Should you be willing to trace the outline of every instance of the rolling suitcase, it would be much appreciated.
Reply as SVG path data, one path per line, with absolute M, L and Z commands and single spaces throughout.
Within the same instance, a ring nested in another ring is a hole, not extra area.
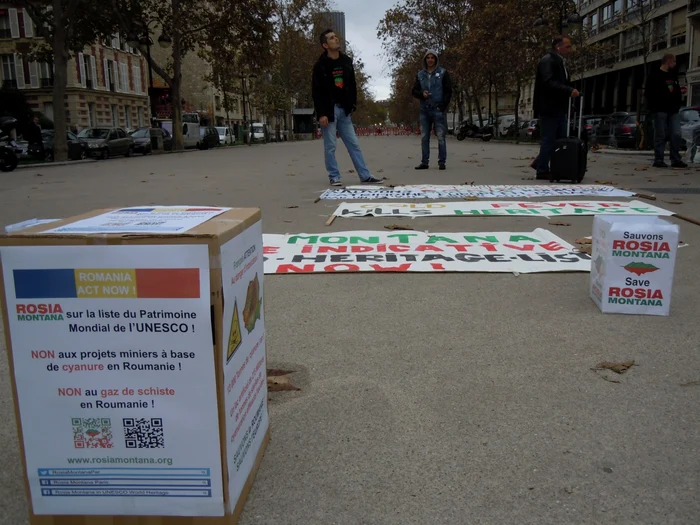
M 555 148 L 550 161 L 550 182 L 558 182 L 562 180 L 568 180 L 575 183 L 580 183 L 584 178 L 587 166 L 587 156 L 588 148 L 587 141 L 582 139 L 582 130 L 583 96 L 580 96 L 580 108 L 577 136 L 570 136 L 571 110 L 571 99 L 569 102 L 569 115 L 567 119 L 567 138 L 558 139 L 555 143 Z

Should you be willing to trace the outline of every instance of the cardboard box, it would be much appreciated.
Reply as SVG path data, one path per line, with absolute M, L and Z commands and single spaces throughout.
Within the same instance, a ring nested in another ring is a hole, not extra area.
M 592 241 L 592 264 L 590 278 L 590 296 L 603 313 L 639 314 L 669 316 L 672 288 L 679 235 L 679 226 L 659 217 L 650 217 L 601 215 L 594 217 Z
M 150 525 L 231 525 L 237 522 L 270 438 L 267 408 L 265 330 L 263 307 L 263 257 L 261 213 L 256 209 L 157 208 L 100 210 L 77 217 L 23 229 L 0 237 L 3 315 L 11 377 L 32 525 Z M 163 217 L 163 220 L 143 221 L 142 215 Z M 136 233 L 109 233 L 122 228 Z M 150 227 L 163 233 L 148 233 Z

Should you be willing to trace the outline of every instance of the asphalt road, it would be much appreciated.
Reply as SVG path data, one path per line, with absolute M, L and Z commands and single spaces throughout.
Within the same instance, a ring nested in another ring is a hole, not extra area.
M 700 324 L 698 318 L 700 226 L 672 218 L 681 226 L 681 239 L 690 246 L 679 249 L 670 317 L 603 315 L 588 297 L 588 274 L 333 274 L 265 276 L 268 366 L 296 370 L 291 379 L 303 390 L 270 395 L 272 439 L 241 520 L 242 525 L 285 523 L 312 525 L 347 524 L 696 524 L 700 515 Z M 104 206 L 189 204 L 261 207 L 265 233 L 323 232 L 356 229 L 384 229 L 390 218 L 338 219 L 330 226 L 323 225 L 338 203 L 314 200 L 327 186 L 320 141 L 276 144 L 16 171 L 0 176 L 0 225 L 33 218 L 66 217 Z M 419 137 L 368 137 L 360 140 L 371 170 L 391 183 L 482 184 L 535 184 L 528 166 L 534 147 L 449 139 L 448 170 L 414 171 L 420 159 Z M 0 524 L 26 525 L 26 505 L 6 359 L 0 358 L 0 464 Z M 700 170 L 655 170 L 646 156 L 592 154 L 585 182 L 604 180 L 650 194 L 649 188 L 700 189 Z M 407 218 L 416 229 L 435 231 L 526 231 L 545 226 L 547 219 L 514 217 Z M 654 204 L 700 219 L 699 195 L 659 194 Z M 592 217 L 566 217 L 571 226 L 551 226 L 551 231 L 569 241 L 591 234 Z M 637 365 L 611 383 L 590 369 L 599 361 L 635 360 Z M 342 144 L 339 157 L 345 183 L 358 181 Z

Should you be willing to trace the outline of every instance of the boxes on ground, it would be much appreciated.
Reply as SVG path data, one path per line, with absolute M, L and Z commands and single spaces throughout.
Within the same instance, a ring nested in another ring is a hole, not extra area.
M 0 237 L 4 324 L 32 525 L 148 524 L 232 525 L 238 520 L 269 438 L 267 406 L 265 332 L 263 309 L 263 259 L 261 218 L 259 209 L 176 207 L 150 207 L 96 211 L 82 216 L 23 229 Z
M 603 313 L 642 314 L 668 316 L 670 311 L 671 296 L 679 234 L 679 226 L 659 217 L 599 215 L 594 218 L 592 241 L 592 263 L 590 279 L 590 296 Z

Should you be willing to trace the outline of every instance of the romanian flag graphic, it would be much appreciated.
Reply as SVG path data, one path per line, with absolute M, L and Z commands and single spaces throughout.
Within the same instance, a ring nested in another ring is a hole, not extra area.
M 13 270 L 16 299 L 49 299 L 92 298 L 99 299 L 110 298 L 139 299 L 182 298 L 200 298 L 200 273 L 198 268 L 172 269 L 106 269 L 33 269 Z

